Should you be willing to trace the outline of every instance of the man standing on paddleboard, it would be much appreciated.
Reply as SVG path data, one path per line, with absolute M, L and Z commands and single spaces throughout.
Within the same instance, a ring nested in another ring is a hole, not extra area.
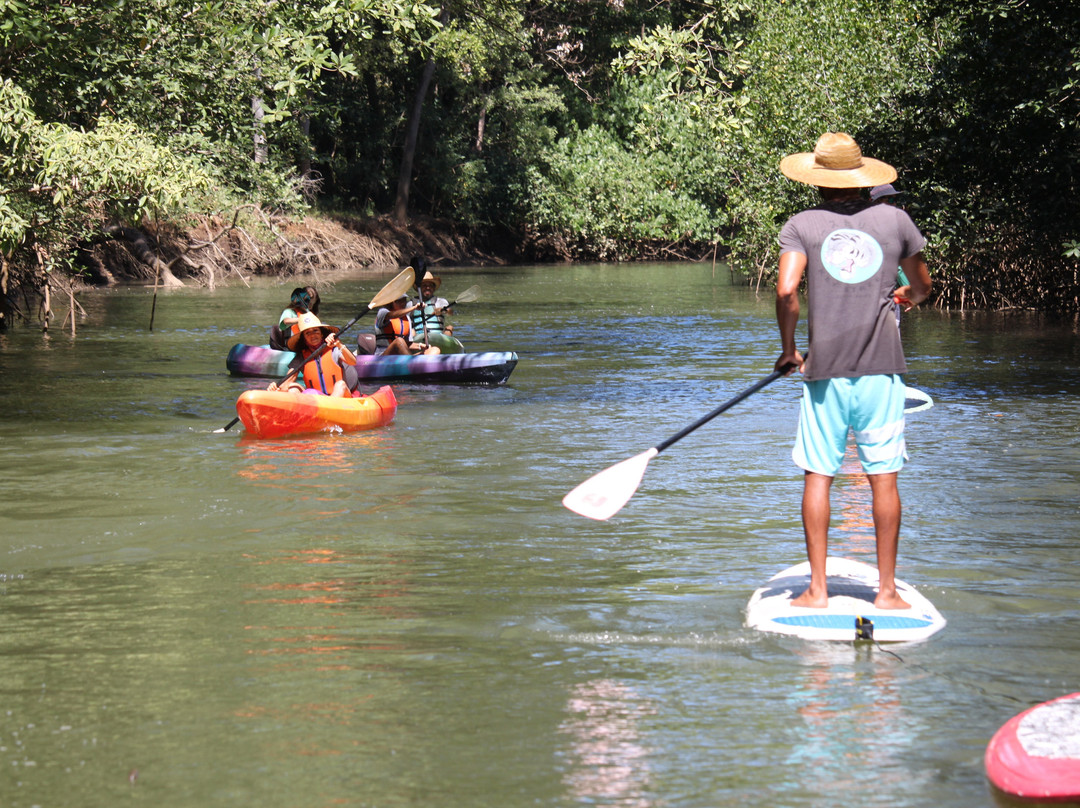
M 871 485 L 879 577 L 877 608 L 908 609 L 894 586 L 901 511 L 897 475 L 907 457 L 904 438 L 905 363 L 893 307 L 897 297 L 911 307 L 926 300 L 932 284 L 922 253 L 926 241 L 906 212 L 896 207 L 875 204 L 864 198 L 860 190 L 895 181 L 898 172 L 890 165 L 864 156 L 855 140 L 845 133 L 824 133 L 812 152 L 789 155 L 780 162 L 780 171 L 790 179 L 818 187 L 823 202 L 790 218 L 781 229 L 776 311 L 783 349 L 775 369 L 796 368 L 804 373 L 804 391 L 792 460 L 805 471 L 802 514 L 811 578 L 810 587 L 793 601 L 794 606 L 825 608 L 828 603 L 826 572 L 831 484 L 843 461 L 849 430 L 853 430 L 860 461 Z M 806 274 L 809 346 L 806 360 L 796 348 L 796 326 L 800 315 L 799 286 Z M 911 282 L 895 289 L 898 265 Z

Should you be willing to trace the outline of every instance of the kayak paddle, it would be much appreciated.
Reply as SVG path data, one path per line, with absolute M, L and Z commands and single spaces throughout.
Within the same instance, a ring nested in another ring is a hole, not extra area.
M 377 293 L 366 308 L 339 330 L 339 334 L 346 331 L 368 312 L 385 305 L 407 294 L 415 279 L 415 270 L 411 267 L 407 267 Z M 325 342 L 306 360 L 310 361 L 323 353 L 328 347 Z M 240 420 L 238 415 L 224 427 L 214 431 L 216 432 L 226 432 Z M 277 382 L 279 386 L 296 373 L 291 370 L 287 375 Z
M 452 302 L 443 308 L 444 312 L 447 309 L 453 308 L 456 304 L 473 302 L 479 298 L 480 287 L 475 285 L 470 287 L 463 292 Z
M 775 371 L 674 435 L 642 453 L 609 467 L 586 480 L 564 496 L 562 503 L 565 507 L 583 516 L 602 521 L 608 519 L 622 508 L 635 493 L 652 458 L 706 423 L 741 401 L 789 372 L 791 368 Z

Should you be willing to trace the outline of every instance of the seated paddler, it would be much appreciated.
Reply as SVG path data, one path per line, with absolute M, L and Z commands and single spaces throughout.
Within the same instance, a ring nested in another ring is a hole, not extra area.
M 318 315 L 318 294 L 312 286 L 295 288 L 291 294 L 289 306 L 282 311 L 277 324 L 270 328 L 269 346 L 276 350 L 286 350 L 287 338 L 299 333 L 299 316 L 307 311 Z
M 334 396 L 352 396 L 344 377 L 344 365 L 356 365 L 356 356 L 336 337 L 339 329 L 322 323 L 317 316 L 308 311 L 299 316 L 299 332 L 287 340 L 287 348 L 298 355 L 290 364 L 290 372 L 280 385 L 271 382 L 267 390 L 282 390 L 324 394 Z
M 438 347 L 442 353 L 460 353 L 465 352 L 462 343 L 452 336 L 454 326 L 448 319 L 447 315 L 452 313 L 449 302 L 436 294 L 442 279 L 426 270 L 418 285 L 419 296 L 410 315 L 414 334 L 418 342 Z
M 403 295 L 377 311 L 374 325 L 376 341 L 376 355 L 409 355 L 422 354 L 433 355 L 441 353 L 436 345 L 426 345 L 417 341 L 410 317 L 416 307 L 410 304 L 407 295 Z

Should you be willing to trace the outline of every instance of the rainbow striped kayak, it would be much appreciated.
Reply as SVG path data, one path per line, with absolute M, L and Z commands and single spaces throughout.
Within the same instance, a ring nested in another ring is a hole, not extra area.
M 355 371 L 359 381 L 369 380 L 376 382 L 411 382 L 427 384 L 475 384 L 498 385 L 507 381 L 519 358 L 515 352 L 485 352 L 480 353 L 442 354 L 431 356 L 423 355 L 357 356 Z M 294 352 L 274 350 L 267 346 L 255 346 L 242 344 L 233 345 L 226 360 L 226 367 L 233 376 L 283 378 L 289 371 L 289 364 L 295 357 Z M 346 367 L 347 382 L 352 369 Z
M 261 438 L 273 438 L 305 433 L 336 430 L 353 431 L 379 428 L 392 422 L 396 414 L 397 400 L 391 388 L 385 385 L 368 396 L 335 397 L 312 393 L 248 390 L 239 395 L 236 405 L 237 413 L 249 434 Z

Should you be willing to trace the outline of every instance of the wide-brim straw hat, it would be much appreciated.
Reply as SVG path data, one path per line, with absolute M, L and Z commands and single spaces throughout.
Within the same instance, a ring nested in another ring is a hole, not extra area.
M 434 275 L 429 271 L 426 271 L 422 278 L 417 284 L 418 287 L 424 283 L 429 282 L 434 283 L 437 290 L 441 285 L 441 277 Z
M 819 187 L 832 188 L 865 188 L 893 182 L 898 176 L 896 169 L 883 161 L 864 157 L 856 141 L 849 134 L 827 132 L 818 139 L 813 152 L 792 154 L 782 159 L 780 163 L 780 171 L 790 179 Z
M 301 340 L 305 332 L 317 328 L 322 329 L 324 339 L 327 333 L 338 333 L 340 329 L 334 326 L 327 325 L 322 323 L 317 316 L 309 312 L 305 312 L 298 317 L 299 332 L 289 337 L 286 344 L 289 351 L 295 351 Z

